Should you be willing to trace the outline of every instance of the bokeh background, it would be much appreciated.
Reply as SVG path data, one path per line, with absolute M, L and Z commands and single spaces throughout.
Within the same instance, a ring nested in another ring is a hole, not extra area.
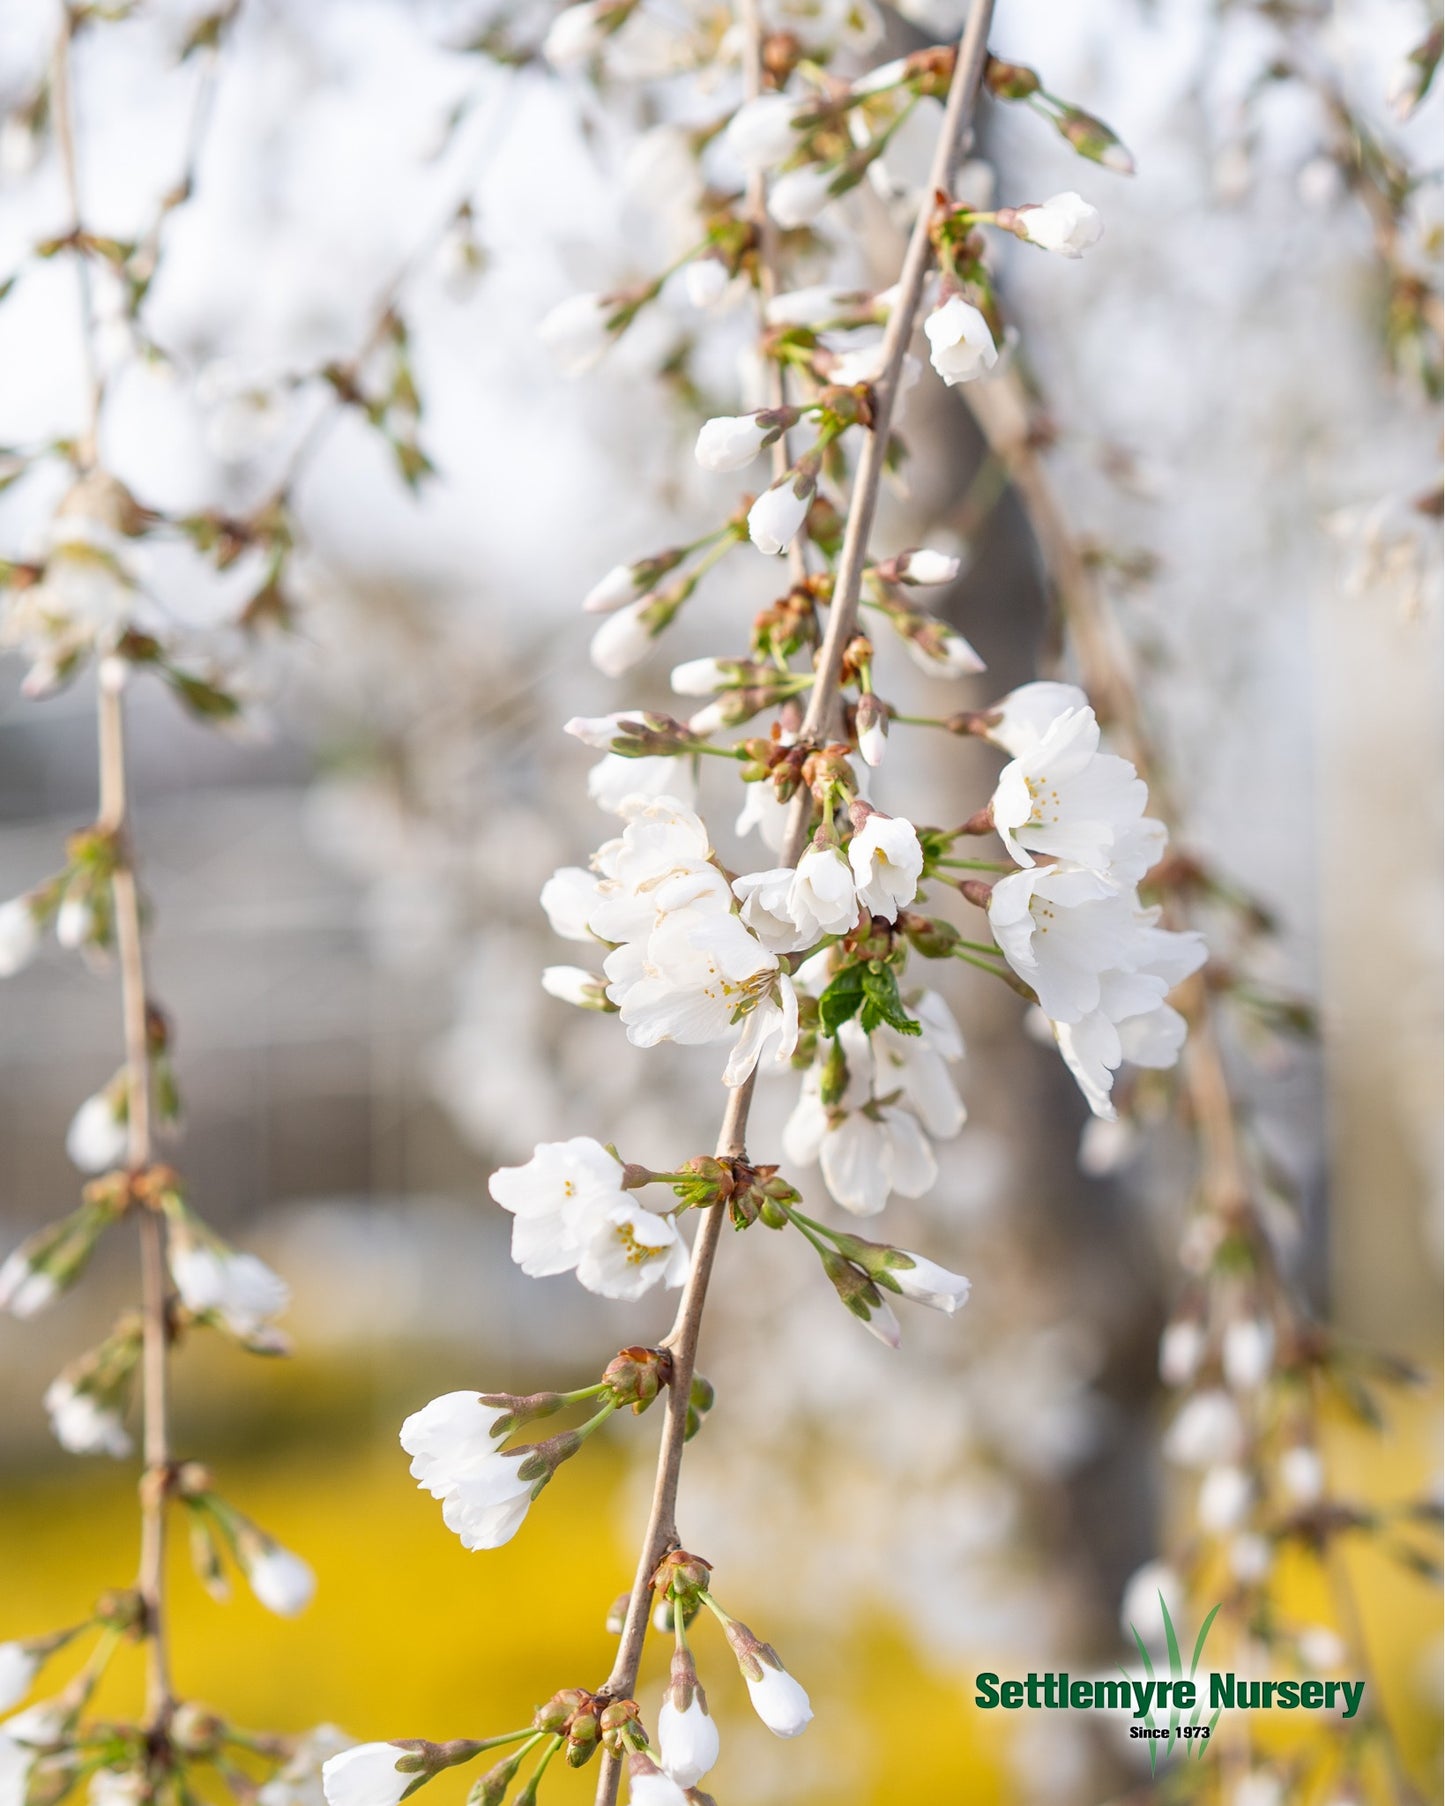
M 227 1237 L 263 1252 L 293 1283 L 290 1361 L 197 1346 L 177 1366 L 178 1445 L 319 1573 L 317 1602 L 295 1625 L 203 1596 L 176 1549 L 177 1666 L 188 1691 L 261 1728 L 338 1723 L 357 1736 L 485 1734 L 610 1664 L 604 1612 L 629 1579 L 656 1423 L 619 1424 L 561 1475 L 512 1547 L 469 1557 L 408 1479 L 395 1434 L 402 1415 L 446 1389 L 583 1384 L 612 1347 L 662 1331 L 665 1301 L 627 1313 L 514 1271 L 485 1176 L 541 1139 L 596 1132 L 659 1167 L 711 1144 L 718 1099 L 706 1056 L 651 1060 L 539 995 L 536 972 L 557 954 L 533 901 L 544 877 L 603 837 L 564 718 L 665 695 L 665 671 L 767 598 L 757 568 L 733 573 L 635 682 L 614 687 L 589 668 L 578 598 L 609 565 L 671 541 L 717 502 L 688 452 L 699 414 L 727 405 L 745 320 L 701 342 L 673 296 L 583 385 L 560 380 L 534 332 L 553 302 L 659 263 L 658 199 L 682 179 L 617 96 L 477 53 L 498 18 L 460 0 L 247 0 L 228 31 L 197 135 L 204 58 L 175 55 L 204 9 L 165 0 L 82 34 L 74 61 L 81 186 L 93 230 L 139 238 L 197 143 L 192 197 L 169 213 L 139 323 L 110 307 L 102 457 L 142 501 L 176 512 L 254 507 L 298 455 L 295 631 L 247 648 L 245 729 L 218 736 L 144 680 L 130 698 L 138 850 L 153 915 L 152 988 L 174 1019 L 190 1199 Z M 1267 983 L 1317 1005 L 1320 1038 L 1230 1049 L 1251 1129 L 1281 1175 L 1280 1246 L 1315 1309 L 1350 1337 L 1413 1359 L 1429 1377 L 1376 1433 L 1333 1425 L 1330 1463 L 1359 1498 L 1418 1495 L 1439 1471 L 1439 615 L 1436 409 L 1389 361 L 1370 223 L 1341 168 L 1336 122 L 1302 86 L 1268 77 L 1283 48 L 1316 58 L 1428 164 L 1439 98 L 1404 128 L 1384 112 L 1391 71 L 1429 21 L 1405 0 L 1306 8 L 1005 0 L 992 43 L 1116 125 L 1141 167 L 1132 184 L 1080 163 L 1032 120 L 993 109 L 982 141 L 1007 197 L 1079 187 L 1105 211 L 1107 238 L 1083 265 L 1006 254 L 1001 282 L 1057 428 L 1056 481 L 1134 649 L 1189 841 L 1279 920 L 1255 956 Z M 819 1724 L 798 1746 L 777 1747 L 741 1708 L 720 1646 L 703 1671 L 730 1729 L 718 1794 L 767 1801 L 1090 1800 L 1119 1762 L 1073 1723 L 1008 1725 L 969 1708 L 976 1668 L 1113 1667 L 1122 1585 L 1170 1531 L 1155 1345 L 1173 1296 L 1189 1171 L 1168 1129 L 1079 1160 L 1083 1110 L 1053 1055 L 1020 1037 L 1016 1002 L 961 981 L 952 996 L 971 1048 L 959 1080 L 972 1113 L 933 1197 L 888 1221 L 976 1280 L 962 1321 L 910 1323 L 901 1356 L 861 1336 L 792 1248 L 728 1244 L 700 1363 L 721 1392 L 683 1488 L 689 1541 L 718 1561 L 720 1594 L 807 1678 Z M 39 1404 L 45 1383 L 135 1291 L 133 1251 L 118 1235 L 79 1289 L 34 1324 L 0 1323 L 0 1637 L 65 1623 L 132 1570 L 132 1466 L 61 1456 Z M 28 249 L 66 224 L 58 166 L 32 115 L 56 23 L 50 0 L 7 0 L 0 21 L 0 275 L 0 447 L 73 434 L 85 407 L 73 269 Z M 116 980 L 53 949 L 0 994 L 0 1213 L 7 1245 L 72 1203 L 65 1125 L 121 1058 Z M 1049 649 L 1036 548 L 953 398 L 918 392 L 909 493 L 888 498 L 887 532 L 966 544 L 970 566 L 946 605 L 991 665 L 960 694 L 976 707 L 1038 670 Z M 31 703 L 14 660 L 0 675 L 0 894 L 33 885 L 96 806 L 90 680 Z M 1376 1671 L 1423 1797 L 1439 1797 L 1439 1600 L 1399 1566 L 1365 1553 L 1355 1572 Z M 404 314 L 432 478 L 410 489 L 388 445 L 308 371 L 362 357 L 388 304 Z M 217 633 L 256 578 L 245 560 L 227 583 L 168 547 L 148 575 L 177 621 Z M 954 745 L 920 748 L 907 782 L 924 820 L 982 800 L 988 762 Z M 26 556 L 65 481 L 44 463 L 0 491 L 0 556 Z M 1422 268 L 1438 259 L 1439 182 L 1412 201 Z M 886 24 L 900 47 L 949 30 L 945 4 Z M 1285 1583 L 1304 1616 L 1328 1611 L 1305 1567 Z M 754 1151 L 776 1138 L 788 1100 L 763 1096 Z M 881 208 L 861 240 L 886 270 L 892 230 Z M 899 666 L 885 688 L 900 703 L 926 689 Z

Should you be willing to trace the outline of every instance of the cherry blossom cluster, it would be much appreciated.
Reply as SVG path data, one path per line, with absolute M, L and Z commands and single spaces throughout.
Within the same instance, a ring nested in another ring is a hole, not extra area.
M 673 1517 L 681 1450 L 713 1399 L 693 1369 L 697 1327 L 721 1224 L 801 1235 L 845 1307 L 886 1344 L 899 1342 L 895 1298 L 954 1315 L 970 1282 L 920 1253 L 850 1233 L 807 1211 L 796 1170 L 816 1165 L 832 1202 L 861 1217 L 930 1190 L 938 1173 L 934 1142 L 960 1131 L 966 1114 L 950 1070 L 964 1055 L 959 1025 L 914 962 L 960 959 L 991 973 L 1031 1004 L 1102 1117 L 1120 1064 L 1171 1065 L 1184 1035 L 1167 994 L 1204 960 L 1200 938 L 1166 929 L 1138 890 L 1166 843 L 1132 765 L 1106 750 L 1086 696 L 1066 684 L 1028 684 L 986 709 L 914 718 L 879 693 L 873 634 L 892 636 L 931 678 L 953 681 L 983 672 L 980 654 L 923 596 L 956 580 L 961 560 L 933 547 L 853 551 L 883 463 L 900 461 L 899 405 L 923 370 L 908 348 L 921 323 L 935 373 L 950 387 L 1001 368 L 1007 335 L 985 245 L 991 229 L 1073 258 L 1099 241 L 1099 214 L 1079 195 L 990 210 L 926 189 L 919 229 L 933 274 L 876 291 L 788 285 L 780 231 L 812 239 L 862 180 L 891 195 L 890 150 L 914 113 L 979 81 L 999 99 L 1029 102 L 1092 161 L 1127 170 L 1127 156 L 1104 125 L 1047 95 L 1032 72 L 982 56 L 981 10 L 959 50 L 926 52 L 841 84 L 803 30 L 749 36 L 765 83 L 697 139 L 711 207 L 698 239 L 666 269 L 628 289 L 570 297 L 545 318 L 540 333 L 565 371 L 581 375 L 679 278 L 689 303 L 707 315 L 754 295 L 763 391 L 752 406 L 701 423 L 694 460 L 711 477 L 743 471 L 768 453 L 771 479 L 732 500 L 699 537 L 616 565 L 584 597 L 596 667 L 616 677 L 643 663 L 723 559 L 787 557 L 787 575 L 732 643 L 674 666 L 670 684 L 686 717 L 643 707 L 569 721 L 566 731 L 600 754 L 587 788 L 617 827 L 588 860 L 555 872 L 540 897 L 554 932 L 584 953 L 542 975 L 552 998 L 611 1016 L 633 1047 L 714 1048 L 728 1101 L 719 1149 L 660 1172 L 589 1136 L 537 1145 L 530 1160 L 492 1175 L 492 1198 L 513 1216 L 512 1258 L 531 1277 L 573 1272 L 586 1290 L 629 1303 L 658 1287 L 684 1287 L 677 1325 L 657 1349 L 626 1349 L 596 1385 L 561 1394 L 448 1393 L 424 1406 L 401 1429 L 414 1475 L 468 1549 L 509 1540 L 556 1469 L 619 1411 L 665 1402 L 657 1496 L 612 1675 L 595 1691 L 566 1688 L 502 1743 L 521 1745 L 475 1786 L 475 1798 L 500 1802 L 531 1753 L 537 1761 L 517 1798 L 531 1801 L 556 1755 L 577 1766 L 604 1750 L 598 1801 L 611 1801 L 624 1766 L 638 1802 L 691 1799 L 720 1748 L 687 1634 L 699 1610 L 719 1618 L 764 1722 L 791 1737 L 812 1713 L 772 1650 L 716 1606 L 706 1561 L 684 1552 Z M 994 788 L 939 828 L 880 807 L 869 793 L 896 740 L 919 726 L 990 741 L 1007 757 Z M 371 1744 L 334 1756 L 324 1770 L 329 1806 L 389 1806 L 434 1774 L 494 1744 Z M 584 3 L 564 11 L 545 46 L 554 64 L 638 75 L 626 47 L 667 27 L 644 6 Z M 782 1147 L 789 1171 L 744 1151 L 752 1087 L 791 1074 L 800 1086 Z M 652 1747 L 634 1695 L 642 1636 L 653 1608 L 676 1646 Z M 725 860 L 708 818 L 727 768 L 743 786 L 736 834 L 767 851 L 755 864 Z M 585 1409 L 577 1428 L 513 1440 L 535 1417 Z M 947 913 L 957 903 L 982 913 L 973 939 Z

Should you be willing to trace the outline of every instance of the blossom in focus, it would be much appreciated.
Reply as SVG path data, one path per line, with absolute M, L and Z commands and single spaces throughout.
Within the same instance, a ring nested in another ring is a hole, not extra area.
M 1142 818 L 1148 790 L 1128 760 L 1099 751 L 1100 731 L 1091 707 L 1060 714 L 1037 744 L 1003 768 L 990 805 L 992 819 L 1011 856 L 1021 865 L 1031 866 L 1035 853 L 1094 871 L 1109 872 L 1114 848 L 1124 834 Z
M 412 1457 L 410 1471 L 421 1487 L 442 1503 L 444 1522 L 469 1550 L 493 1549 L 510 1541 L 526 1516 L 536 1481 L 522 1479 L 519 1472 L 525 1452 L 504 1454 L 492 1432 L 504 1412 L 484 1404 L 479 1393 L 458 1391 L 438 1397 L 404 1420 L 400 1433 L 401 1447 Z M 378 1761 L 363 1770 L 369 1781 L 381 1773 Z M 392 1747 L 371 1745 L 373 1751 Z
M 992 887 L 988 907 L 990 926 L 1007 962 L 1033 989 L 1046 1015 L 1055 1023 L 1076 1023 L 1100 1006 L 1102 973 L 1127 967 L 1132 913 L 1128 902 L 1109 881 L 1094 872 L 1055 866 L 1034 866 L 1001 879 Z
M 1083 252 L 1099 242 L 1103 234 L 1103 223 L 1099 211 L 1074 191 L 1065 191 L 1042 203 L 1015 208 L 1015 229 L 1019 236 L 1041 248 L 1073 258 L 1081 257 Z
M 895 921 L 899 910 L 915 898 L 924 860 L 916 829 L 903 818 L 886 816 L 876 811 L 870 812 L 848 842 L 848 859 L 854 875 L 859 903 L 871 914 Z
M 954 295 L 930 313 L 923 324 L 930 346 L 930 362 L 949 387 L 976 378 L 995 366 L 998 354 L 992 333 L 983 313 L 958 295 Z
M 403 1796 L 417 1779 L 416 1771 L 401 1771 L 397 1765 L 408 1753 L 394 1744 L 375 1742 L 353 1747 L 327 1759 L 322 1766 L 322 1783 L 327 1806 L 399 1806 Z
M 813 498 L 813 485 L 808 481 L 799 493 L 799 480 L 792 472 L 782 481 L 763 491 L 753 503 L 748 515 L 749 534 L 754 544 L 765 554 L 778 555 L 788 548 L 806 520 Z
M 695 449 L 696 462 L 704 469 L 715 472 L 726 472 L 742 468 L 758 455 L 775 429 L 756 414 L 738 416 L 720 416 L 708 419 L 699 431 Z
M 688 1263 L 687 1248 L 670 1219 L 651 1212 L 631 1198 L 625 1198 L 592 1226 L 590 1237 L 575 1268 L 579 1282 L 590 1291 L 613 1300 L 634 1301 L 658 1283 L 674 1288 L 685 1281 Z
M 916 1117 L 901 1105 L 875 1102 L 872 1048 L 862 1026 L 855 1021 L 842 1024 L 837 1038 L 847 1064 L 847 1081 L 837 1102 L 826 1106 L 821 1098 L 822 1073 L 816 1064 L 805 1073 L 801 1093 L 782 1135 L 787 1160 L 799 1165 L 818 1164 L 830 1197 L 855 1215 L 868 1216 L 881 1212 L 893 1192 L 906 1197 L 921 1197 L 937 1180 L 937 1163 L 931 1146 Z
M 1020 686 L 986 711 L 986 738 L 1014 758 L 1030 754 L 1060 717 L 1071 711 L 1081 711 L 1089 706 L 1086 694 L 1075 685 L 1049 681 L 1037 681 Z
M 626 1201 L 620 1163 L 598 1142 L 584 1136 L 538 1146 L 526 1165 L 500 1168 L 489 1178 L 489 1191 L 495 1202 L 514 1215 L 511 1256 L 524 1273 L 536 1278 L 573 1270 L 587 1248 L 594 1229 L 604 1221 L 608 1212 Z

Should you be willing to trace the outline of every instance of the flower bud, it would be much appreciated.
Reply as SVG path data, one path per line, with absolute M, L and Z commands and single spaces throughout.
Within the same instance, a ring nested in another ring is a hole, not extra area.
M 399 1806 L 403 1796 L 417 1779 L 419 1768 L 404 1748 L 395 1743 L 374 1742 L 354 1747 L 328 1759 L 322 1766 L 322 1785 L 327 1806 Z
M 1135 163 L 1131 154 L 1114 133 L 1103 121 L 1077 107 L 1064 107 L 1055 120 L 1056 127 L 1078 154 L 1119 174 L 1130 175 L 1135 173 Z
M 40 926 L 30 899 L 24 895 L 0 904 L 0 977 L 12 976 L 28 964 L 38 949 L 40 938 Z
M 855 729 L 860 754 L 869 768 L 876 768 L 882 763 L 886 746 L 890 714 L 888 709 L 873 693 L 866 693 L 859 698 L 855 714 Z
M 802 1686 L 784 1668 L 776 1653 L 770 1646 L 760 1642 L 747 1627 L 738 1621 L 729 1619 L 725 1627 L 725 1632 L 737 1658 L 755 1710 L 767 1727 L 780 1737 L 792 1737 L 801 1733 L 813 1716 L 808 1696 Z
M 579 967 L 566 965 L 544 967 L 541 977 L 542 987 L 547 994 L 574 1007 L 605 1013 L 615 1013 L 618 1006 L 606 996 L 606 978 Z
M 1015 209 L 999 209 L 998 224 L 1013 230 L 1016 236 L 1041 248 L 1075 259 L 1098 243 L 1104 232 L 1099 212 L 1074 191 L 1067 191 L 1039 204 L 1028 204 Z
M 596 294 L 583 293 L 571 296 L 556 305 L 542 320 L 537 331 L 563 375 L 571 377 L 583 374 L 600 360 L 610 346 L 614 333 L 613 321 L 620 310 L 616 301 Z M 585 10 L 585 6 L 568 8 L 557 21 Z
M 601 1709 L 597 1724 L 604 1747 L 619 1751 L 627 1747 L 630 1739 L 646 1743 L 648 1739 L 641 1723 L 640 1710 L 635 1700 L 625 1699 L 611 1702 Z
M 73 1164 L 84 1173 L 107 1172 L 122 1165 L 127 1155 L 128 1139 L 125 1090 L 123 1086 L 114 1084 L 84 1100 L 76 1111 L 67 1130 L 65 1141 L 66 1151 Z
M 238 1554 L 253 1592 L 260 1603 L 273 1613 L 285 1617 L 297 1616 L 310 1602 L 315 1592 L 315 1577 L 308 1565 L 299 1557 L 267 1538 L 258 1534 L 248 1538 L 244 1534 L 238 1538 Z
M 806 110 L 806 102 L 777 92 L 758 96 L 743 103 L 734 114 L 723 135 L 723 143 L 746 171 L 761 171 L 781 163 L 793 154 L 799 142 L 793 124 L 794 116 Z
M 206 1757 L 218 1751 L 224 1742 L 227 1728 L 225 1722 L 214 1713 L 191 1702 L 182 1702 L 171 1716 L 168 1731 L 171 1742 L 178 1750 L 191 1757 Z
M 781 554 L 789 547 L 807 518 L 815 484 L 812 476 L 794 470 L 778 483 L 761 493 L 753 503 L 748 514 L 749 534 L 754 544 L 767 555 Z
M 893 562 L 898 580 L 912 586 L 939 586 L 951 583 L 959 576 L 962 566 L 962 558 L 932 548 L 919 548 L 899 554 Z
M 699 1684 L 694 1660 L 687 1647 L 676 1648 L 671 1663 L 669 1684 L 659 1710 L 657 1724 L 660 1762 L 667 1775 L 682 1788 L 691 1788 L 715 1765 L 719 1751 L 718 1728 L 708 1712 L 705 1693 Z
M 987 59 L 984 80 L 989 92 L 999 99 L 1010 100 L 1026 99 L 1040 91 L 1041 81 L 1037 73 L 1025 65 L 1004 61 L 991 55 Z
M 788 230 L 803 226 L 815 220 L 833 197 L 834 185 L 839 173 L 833 169 L 807 164 L 783 174 L 772 183 L 767 198 L 768 212 L 778 224 Z
M 859 1319 L 870 1332 L 889 1347 L 897 1348 L 901 1341 L 901 1331 L 894 1313 L 883 1300 L 877 1287 L 867 1275 L 851 1262 L 831 1250 L 827 1250 L 819 1255 L 825 1272 L 846 1308 Z
M 673 1365 L 672 1356 L 665 1350 L 635 1346 L 623 1350 L 609 1363 L 602 1376 L 610 1397 L 619 1406 L 630 1405 L 635 1415 L 639 1414 L 656 1399 L 663 1385 L 670 1381 Z
M 8 1712 L 30 1692 L 41 1666 L 42 1656 L 32 1645 L 22 1642 L 8 1642 L 0 1645 L 0 1712 Z
M 682 1788 L 668 1776 L 644 1752 L 632 1751 L 628 1758 L 630 1800 L 631 1806 L 690 1806 Z
M 695 459 L 703 469 L 714 472 L 727 472 L 740 469 L 753 461 L 781 430 L 766 411 L 737 417 L 721 416 L 708 419 L 700 429 L 695 448 Z
M 899 914 L 898 923 L 912 948 L 925 958 L 934 959 L 951 957 L 961 937 L 959 931 L 946 920 L 923 917 L 911 911 L 904 911 Z
M 1206 1347 L 1206 1337 L 1202 1324 L 1192 1317 L 1178 1319 L 1166 1326 L 1160 1339 L 1159 1370 L 1163 1384 L 1177 1388 L 1189 1385 L 1201 1369 Z
M 570 1720 L 591 1697 L 575 1687 L 558 1691 L 548 1702 L 536 1709 L 532 1722 L 534 1729 L 552 1734 L 560 1734 L 564 1732 Z

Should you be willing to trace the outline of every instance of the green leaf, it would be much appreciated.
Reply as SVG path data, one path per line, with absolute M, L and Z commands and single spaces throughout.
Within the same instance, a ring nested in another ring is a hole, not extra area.
M 840 971 L 819 998 L 818 1005 L 819 1024 L 823 1033 L 832 1036 L 846 1022 L 857 1014 L 864 1001 L 864 966 L 854 964 Z
M 885 1023 L 901 1034 L 917 1036 L 921 1034 L 921 1024 L 906 1014 L 898 989 L 896 976 L 892 968 L 872 961 L 862 972 L 861 983 L 864 1000 L 860 1019 L 864 1029 L 869 1031 Z

